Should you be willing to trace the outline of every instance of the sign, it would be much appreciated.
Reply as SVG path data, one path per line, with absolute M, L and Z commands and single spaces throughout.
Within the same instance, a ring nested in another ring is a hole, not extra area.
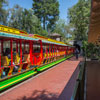
M 23 31 L 13 28 L 2 25 L 0 25 L 0 32 L 3 32 L 10 33 L 19 35 L 23 34 L 27 34 L 27 32 Z

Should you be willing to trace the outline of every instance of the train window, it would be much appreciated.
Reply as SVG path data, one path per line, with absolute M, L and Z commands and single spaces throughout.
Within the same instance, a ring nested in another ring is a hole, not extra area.
M 6 48 L 9 48 L 10 50 L 10 41 L 3 41 L 3 53 L 7 52 L 6 51 Z
M 15 48 L 16 50 L 16 41 L 13 41 L 13 50 Z
M 47 52 L 46 51 L 46 46 L 47 45 L 43 44 L 43 53 Z
M 40 53 L 40 47 L 38 46 L 34 46 L 34 53 Z
M 8 53 L 10 56 L 10 41 L 3 41 L 3 56 L 8 56 Z
M 14 42 L 13 40 L 13 52 L 14 52 L 18 53 L 19 49 L 17 46 L 18 45 L 15 40 Z M 17 49 L 18 49 L 18 50 L 17 51 Z
M 68 51 L 70 48 L 72 47 L 68 47 Z
M 49 45 L 47 49 L 48 52 L 51 52 L 51 46 Z
M 37 41 L 36 40 L 33 44 L 33 52 L 36 53 L 40 53 L 40 43 Z
M 27 42 L 23 42 L 22 45 L 22 50 L 24 54 L 29 54 L 29 43 Z
M 55 52 L 55 46 L 53 44 L 53 52 Z
M 29 53 L 29 44 L 24 45 L 26 46 L 25 51 L 25 53 Z

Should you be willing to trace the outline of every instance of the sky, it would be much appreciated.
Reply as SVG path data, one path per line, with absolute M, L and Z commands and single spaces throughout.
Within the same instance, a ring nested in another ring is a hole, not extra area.
M 72 7 L 72 6 L 78 2 L 78 0 L 59 0 L 60 5 L 59 9 L 60 11 L 60 15 L 59 15 L 61 20 L 62 19 L 63 19 L 67 21 L 67 16 L 68 8 Z M 8 0 L 9 4 L 9 6 L 7 7 L 11 8 L 16 4 L 18 4 L 22 7 L 27 9 L 32 8 L 32 6 L 33 0 Z

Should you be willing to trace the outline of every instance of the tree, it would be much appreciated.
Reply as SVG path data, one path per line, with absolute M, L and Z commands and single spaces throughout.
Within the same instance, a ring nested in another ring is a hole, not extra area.
M 8 11 L 3 8 L 6 7 L 8 4 L 9 3 L 5 0 L 0 0 L 0 24 L 6 25 L 7 23 Z
M 9 13 L 11 14 L 9 20 L 9 24 L 7 24 L 11 27 L 17 28 L 18 29 L 23 30 L 29 33 L 38 34 L 40 34 L 46 36 L 44 35 L 48 35 L 47 32 L 42 29 L 41 24 L 38 18 L 34 15 L 34 11 L 32 9 L 26 10 L 28 9 L 24 9 L 18 5 L 15 5 L 12 9 L 8 10 L 11 11 Z
M 43 26 L 43 29 L 48 29 L 53 30 L 55 26 L 56 21 L 58 20 L 59 14 L 59 4 L 58 0 L 33 0 L 33 5 L 34 13 L 40 20 Z
M 69 24 L 67 25 L 65 20 L 61 19 L 60 18 L 57 22 L 54 30 L 53 33 L 55 33 L 55 32 L 61 35 L 62 37 L 62 41 L 65 42 L 69 40 L 69 35 L 71 40 L 73 33 L 73 29 L 72 31 L 73 27 L 71 24 Z
M 68 12 L 69 24 L 73 24 L 74 28 L 73 31 L 75 35 L 75 40 L 87 40 L 88 33 L 87 35 L 89 23 L 90 10 L 91 0 L 79 0 L 78 3 L 71 8 L 69 8 Z
M 64 37 L 66 35 L 64 34 L 68 34 L 67 33 L 65 29 L 66 23 L 65 25 L 65 20 L 61 19 L 59 19 L 56 24 L 55 28 L 53 32 L 55 32 L 59 34 Z
M 21 21 L 22 23 L 22 18 L 23 8 L 18 5 L 15 5 L 13 8 L 9 9 L 9 15 L 10 13 L 8 24 L 8 26 L 13 27 L 18 29 L 22 29 L 22 25 Z

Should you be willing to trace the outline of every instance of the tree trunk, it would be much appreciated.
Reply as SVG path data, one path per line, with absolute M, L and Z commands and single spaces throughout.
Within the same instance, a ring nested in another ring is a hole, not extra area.
M 45 31 L 45 16 L 43 19 L 43 28 Z

